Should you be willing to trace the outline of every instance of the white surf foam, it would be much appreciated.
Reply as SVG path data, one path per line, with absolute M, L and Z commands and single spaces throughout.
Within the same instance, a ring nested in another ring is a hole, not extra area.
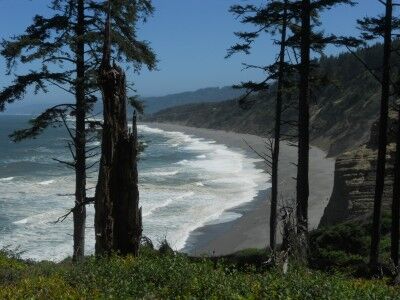
M 38 183 L 39 185 L 43 185 L 44 186 L 49 185 L 55 182 L 55 180 L 46 180 L 48 181 L 43 181 Z
M 166 176 L 166 177 L 178 175 L 179 171 L 154 171 L 152 172 L 145 172 L 139 175 L 144 176 L 151 177 L 155 177 L 162 176 L 160 177 Z
M 3 178 L 0 178 L 0 182 L 8 182 L 14 180 L 14 177 L 7 177 Z
M 233 208 L 250 201 L 257 195 L 258 190 L 266 188 L 266 175 L 256 168 L 254 159 L 249 158 L 242 152 L 230 149 L 213 141 L 194 137 L 180 132 L 169 132 L 141 125 L 137 128 L 141 134 L 148 135 L 150 141 L 146 159 L 140 160 L 146 172 L 138 172 L 141 180 L 140 191 L 144 217 L 144 234 L 155 241 L 166 233 L 168 238 L 176 249 L 183 249 L 191 233 L 199 227 L 212 223 L 221 223 L 241 216 L 228 211 Z M 43 180 L 27 172 L 22 178 L 18 177 L 18 181 L 11 177 L 0 178 L 0 182 L 5 182 L 0 190 L 3 196 L 0 202 L 10 208 L 10 215 L 14 215 L 12 231 L 2 234 L 0 248 L 6 245 L 21 246 L 21 250 L 26 250 L 22 257 L 37 260 L 45 259 L 59 261 L 72 253 L 72 240 L 71 236 L 72 222 L 71 217 L 62 223 L 54 224 L 55 221 L 73 206 L 73 195 L 61 198 L 57 194 L 71 194 L 74 190 L 74 174 L 56 177 L 47 174 Z M 88 207 L 87 252 L 93 254 L 94 246 L 93 217 L 93 207 Z M 166 152 L 167 157 L 173 157 L 174 162 L 158 160 L 154 164 L 151 158 L 153 148 L 159 155 L 159 148 Z M 40 161 L 51 161 L 51 157 L 46 153 L 42 153 Z M 89 187 L 95 186 L 96 176 L 88 179 Z M 164 179 L 156 182 L 157 176 Z M 52 174 L 59 174 L 55 168 Z M 178 162 L 181 153 L 183 159 Z M 18 213 L 13 213 L 18 206 Z M 51 150 L 51 145 L 45 145 Z
M 169 145 L 174 148 L 178 143 L 181 150 L 193 154 L 193 159 L 183 159 L 175 163 L 176 168 L 181 168 L 189 177 L 198 178 L 193 183 L 192 188 L 197 189 L 195 194 L 183 198 L 180 202 L 180 207 L 174 207 L 175 202 L 168 198 L 163 205 L 178 213 L 169 216 L 157 215 L 158 210 L 153 210 L 147 222 L 152 223 L 151 217 L 158 218 L 157 225 L 163 223 L 168 230 L 168 236 L 177 250 L 183 249 L 191 233 L 196 229 L 210 223 L 221 223 L 240 218 L 240 214 L 226 211 L 253 200 L 259 190 L 267 188 L 268 177 L 254 164 L 260 160 L 247 157 L 243 152 L 233 150 L 222 144 L 218 144 L 214 141 L 187 135 L 181 132 L 170 132 L 155 128 L 151 128 L 140 124 L 139 131 L 162 135 L 168 138 Z
M 158 210 L 159 210 L 168 206 L 173 203 L 175 203 L 183 199 L 191 197 L 194 195 L 194 192 L 188 192 L 179 196 L 168 198 L 164 201 L 156 203 L 148 210 L 146 211 L 144 211 L 143 216 L 146 217 L 147 217 L 153 214 Z

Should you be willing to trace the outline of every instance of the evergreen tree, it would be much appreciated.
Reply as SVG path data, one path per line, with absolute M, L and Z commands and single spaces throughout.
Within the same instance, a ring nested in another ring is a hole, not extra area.
M 249 66 L 247 67 L 261 69 L 266 72 L 266 80 L 257 83 L 253 82 L 244 83 L 237 87 L 246 88 L 248 92 L 246 96 L 240 101 L 243 106 L 249 99 L 250 93 L 266 90 L 270 82 L 276 81 L 276 92 L 275 123 L 273 133 L 274 140 L 269 143 L 269 153 L 263 154 L 259 154 L 265 161 L 271 170 L 270 172 L 272 185 L 271 192 L 270 233 L 270 247 L 274 252 L 276 248 L 277 216 L 278 196 L 278 176 L 279 156 L 281 137 L 282 113 L 284 90 L 288 75 L 290 66 L 286 61 L 286 43 L 289 24 L 293 16 L 289 14 L 289 0 L 281 1 L 268 1 L 265 6 L 259 8 L 253 5 L 241 6 L 243 5 L 236 5 L 231 7 L 231 12 L 240 17 L 243 24 L 251 24 L 257 27 L 256 31 L 248 32 L 239 32 L 235 35 L 244 42 L 231 47 L 228 51 L 228 57 L 237 52 L 243 52 L 249 55 L 253 42 L 257 39 L 261 33 L 269 33 L 273 35 L 279 35 L 279 41 L 275 42 L 279 47 L 279 54 L 276 62 L 268 66 Z
M 74 169 L 76 177 L 75 200 L 75 205 L 72 210 L 74 223 L 74 247 L 73 256 L 75 260 L 84 256 L 84 239 L 86 212 L 85 205 L 94 201 L 86 197 L 86 171 L 90 166 L 86 166 L 86 158 L 93 155 L 94 149 L 86 149 L 86 125 L 90 123 L 88 116 L 91 106 L 96 100 L 95 94 L 99 89 L 96 80 L 96 72 L 101 60 L 104 33 L 102 29 L 104 25 L 103 18 L 106 12 L 106 2 L 90 0 L 52 0 L 49 5 L 53 12 L 53 16 L 47 17 L 36 15 L 33 24 L 27 28 L 25 33 L 2 43 L 2 55 L 7 59 L 8 73 L 13 70 L 17 62 L 29 65 L 39 62 L 41 67 L 23 75 L 16 76 L 13 84 L 3 90 L 0 94 L 0 109 L 4 109 L 5 105 L 24 98 L 26 92 L 29 87 L 33 86 L 36 92 L 47 92 L 47 86 L 52 85 L 58 87 L 74 96 L 75 103 L 58 104 L 48 109 L 38 117 L 31 121 L 33 127 L 18 131 L 11 136 L 16 141 L 38 135 L 49 126 L 56 126 L 65 125 L 72 140 L 69 146 L 74 161 L 69 162 L 59 161 Z M 147 43 L 137 41 L 135 26 L 137 22 L 152 13 L 153 8 L 149 0 L 115 0 L 113 8 L 113 28 L 111 35 L 114 57 L 118 61 L 132 64 L 138 71 L 143 62 L 150 68 L 154 68 L 155 56 L 149 48 Z M 66 119 L 67 115 L 75 116 L 75 128 L 70 129 Z
M 295 33 L 292 40 L 291 45 L 299 51 L 299 56 L 300 60 L 298 66 L 299 79 L 298 84 L 298 152 L 296 198 L 297 205 L 296 209 L 297 215 L 297 234 L 302 245 L 301 249 L 303 258 L 307 257 L 308 215 L 309 181 L 309 159 L 310 137 L 310 87 L 311 75 L 315 66 L 315 62 L 311 58 L 311 53 L 322 53 L 325 46 L 329 44 L 342 45 L 347 45 L 355 43 L 351 40 L 342 38 L 332 35 L 325 35 L 317 29 L 321 25 L 320 18 L 320 13 L 332 8 L 336 5 L 341 4 L 355 5 L 352 0 L 302 0 L 296 2 L 293 9 L 297 12 L 300 24 L 298 28 L 293 29 Z
M 388 120 L 389 104 L 391 93 L 392 82 L 391 69 L 391 62 L 392 52 L 395 51 L 393 44 L 393 31 L 397 25 L 397 21 L 393 14 L 393 10 L 395 5 L 392 0 L 380 1 L 385 7 L 385 14 L 376 18 L 365 18 L 358 21 L 363 33 L 364 40 L 373 40 L 382 37 L 384 41 L 383 46 L 382 69 L 381 76 L 375 75 L 375 78 L 381 83 L 381 92 L 379 122 L 378 153 L 377 158 L 376 177 L 376 181 L 374 197 L 373 223 L 371 233 L 370 266 L 376 271 L 379 261 L 379 251 L 381 224 L 382 199 L 383 195 L 385 180 L 385 172 L 388 135 Z M 392 257 L 395 262 L 398 261 L 398 255 L 394 254 L 398 251 L 398 219 L 399 215 L 398 210 L 398 188 L 395 182 L 399 180 L 397 172 L 395 169 L 395 181 L 393 190 L 392 223 Z M 374 70 L 369 70 L 374 74 Z M 368 68 L 368 64 L 364 65 Z
M 317 30 L 320 25 L 320 13 L 333 7 L 338 4 L 345 4 L 354 5 L 354 1 L 348 0 L 316 1 L 303 0 L 299 1 L 269 1 L 265 9 L 260 9 L 252 5 L 242 6 L 234 6 L 233 10 L 237 15 L 246 15 L 242 20 L 243 23 L 257 24 L 260 30 L 253 32 L 237 33 L 238 37 L 243 39 L 246 43 L 234 45 L 229 51 L 228 55 L 241 51 L 246 53 L 250 51 L 252 42 L 264 31 L 275 32 L 278 28 L 281 34 L 280 41 L 280 52 L 276 63 L 267 67 L 244 65 L 247 67 L 260 68 L 266 71 L 268 75 L 264 81 L 259 83 L 250 82 L 244 83 L 238 87 L 247 88 L 249 91 L 242 100 L 242 104 L 250 101 L 244 101 L 250 93 L 266 89 L 270 80 L 277 80 L 277 89 L 274 136 L 280 140 L 281 135 L 282 91 L 282 86 L 287 90 L 293 90 L 290 81 L 297 77 L 298 107 L 298 118 L 297 122 L 298 132 L 297 196 L 296 206 L 297 218 L 297 232 L 304 245 L 300 248 L 306 251 L 308 229 L 309 165 L 309 145 L 310 141 L 309 132 L 310 90 L 314 87 L 322 84 L 326 81 L 325 77 L 318 74 L 316 59 L 311 59 L 312 54 L 321 54 L 326 45 L 330 44 L 339 45 L 354 45 L 356 40 L 324 34 Z M 275 142 L 271 149 L 271 155 L 261 155 L 268 163 L 272 171 L 272 192 L 270 230 L 271 230 L 270 243 L 273 249 L 276 242 L 276 221 L 278 164 L 279 158 L 279 143 Z M 290 62 L 285 60 L 285 51 L 289 49 L 293 50 L 293 57 Z M 282 20 L 286 14 L 286 23 Z

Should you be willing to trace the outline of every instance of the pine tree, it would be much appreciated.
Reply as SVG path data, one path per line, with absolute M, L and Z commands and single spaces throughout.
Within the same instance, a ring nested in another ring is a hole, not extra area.
M 271 181 L 270 237 L 270 247 L 274 252 L 276 248 L 277 216 L 278 196 L 278 177 L 279 155 L 281 138 L 282 112 L 284 94 L 284 90 L 288 76 L 291 71 L 291 67 L 286 61 L 286 44 L 288 28 L 289 23 L 292 17 L 289 13 L 289 0 L 282 1 L 268 1 L 265 6 L 259 8 L 253 5 L 242 6 L 240 5 L 235 5 L 231 7 L 231 12 L 240 17 L 243 24 L 251 24 L 257 28 L 256 31 L 248 32 L 237 32 L 236 36 L 244 42 L 231 47 L 228 51 L 228 57 L 238 52 L 243 52 L 249 55 L 253 43 L 259 37 L 261 33 L 269 33 L 273 36 L 279 34 L 279 41 L 275 42 L 279 47 L 278 57 L 276 62 L 268 66 L 251 66 L 244 64 L 249 68 L 255 68 L 263 70 L 266 74 L 266 79 L 261 82 L 249 82 L 243 83 L 236 87 L 247 89 L 247 94 L 240 100 L 240 104 L 244 107 L 251 103 L 250 93 L 264 91 L 268 89 L 270 84 L 276 85 L 276 95 L 275 124 L 273 132 L 274 139 L 269 141 L 268 148 L 269 153 L 262 154 L 258 153 L 264 160 L 270 169 Z
M 304 252 L 300 255 L 306 260 L 308 244 L 308 209 L 309 187 L 309 170 L 310 126 L 309 114 L 310 110 L 310 90 L 311 74 L 316 66 L 314 61 L 310 58 L 313 52 L 322 53 L 325 46 L 329 44 L 342 45 L 353 45 L 354 41 L 350 39 L 341 38 L 334 35 L 325 35 L 316 29 L 321 25 L 320 18 L 320 13 L 326 10 L 330 9 L 339 4 L 355 5 L 352 0 L 302 0 L 296 2 L 294 6 L 297 11 L 300 24 L 298 29 L 294 28 L 295 33 L 291 43 L 291 45 L 299 50 L 299 56 L 300 60 L 298 66 L 299 77 L 298 86 L 298 147 L 297 180 L 297 184 L 296 188 L 297 192 L 296 201 L 297 205 L 296 209 L 297 215 L 297 232 L 301 245 L 300 249 Z
M 297 122 L 298 132 L 297 197 L 296 213 L 297 217 L 297 232 L 304 244 L 302 249 L 306 250 L 308 228 L 309 166 L 309 146 L 310 142 L 309 129 L 310 90 L 314 87 L 319 85 L 327 79 L 318 74 L 316 59 L 311 59 L 311 53 L 322 53 L 325 46 L 329 44 L 342 45 L 354 45 L 356 40 L 330 35 L 325 35 L 317 29 L 320 24 L 320 13 L 338 4 L 345 4 L 354 5 L 353 1 L 348 0 L 316 1 L 303 0 L 299 1 L 269 1 L 265 8 L 258 8 L 252 5 L 242 6 L 233 6 L 233 11 L 240 16 L 244 16 L 241 22 L 258 25 L 259 30 L 254 32 L 237 33 L 238 37 L 246 42 L 235 45 L 229 49 L 228 56 L 240 51 L 249 54 L 252 42 L 264 31 L 275 33 L 276 29 L 280 29 L 280 52 L 276 63 L 266 67 L 244 65 L 250 68 L 257 68 L 266 71 L 268 75 L 264 81 L 259 83 L 249 82 L 244 83 L 238 87 L 245 88 L 249 91 L 242 100 L 241 104 L 246 104 L 250 93 L 265 90 L 272 79 L 277 81 L 277 95 L 275 119 L 275 143 L 270 146 L 270 155 L 261 155 L 267 162 L 271 169 L 272 185 L 270 231 L 270 244 L 274 250 L 276 241 L 277 194 L 279 151 L 279 141 L 281 136 L 283 88 L 293 94 L 293 86 L 290 82 L 297 77 L 298 107 L 298 118 Z M 293 50 L 293 59 L 285 61 L 285 50 Z M 293 125 L 294 121 L 287 121 L 283 123 L 289 123 Z M 284 106 L 290 106 L 290 102 Z
M 380 105 L 379 126 L 378 151 L 376 173 L 376 181 L 374 197 L 373 223 L 371 233 L 370 265 L 375 271 L 379 263 L 379 251 L 381 224 L 382 199 L 383 195 L 385 180 L 385 172 L 388 135 L 388 116 L 392 82 L 391 75 L 391 58 L 393 50 L 393 32 L 395 21 L 393 14 L 394 4 L 392 0 L 380 1 L 385 7 L 385 15 L 375 18 L 365 18 L 358 21 L 363 33 L 364 40 L 371 40 L 383 37 L 384 41 L 383 50 L 382 72 L 381 76 L 374 76 L 381 83 L 381 94 Z M 398 218 L 398 214 L 395 210 L 397 205 L 396 200 L 397 189 L 396 184 L 394 184 L 392 228 L 392 256 L 396 261 L 394 240 L 396 239 L 396 223 Z M 395 171 L 395 181 L 399 179 Z M 369 70 L 374 74 L 374 70 Z
M 53 12 L 53 16 L 47 17 L 36 15 L 33 24 L 27 28 L 25 33 L 3 42 L 1 54 L 8 60 L 8 74 L 13 70 L 17 62 L 28 65 L 39 62 L 41 67 L 24 75 L 16 76 L 14 83 L 0 92 L 0 109 L 4 109 L 6 104 L 23 99 L 28 88 L 33 86 L 36 92 L 47 92 L 47 86 L 52 85 L 58 87 L 74 96 L 75 103 L 58 104 L 48 109 L 38 117 L 31 121 L 33 127 L 15 132 L 11 137 L 16 141 L 37 136 L 49 126 L 56 126 L 65 125 L 72 140 L 68 145 L 72 155 L 73 161 L 59 161 L 75 170 L 76 179 L 75 198 L 75 206 L 67 215 L 72 212 L 74 221 L 74 247 L 73 256 L 75 260 L 82 258 L 84 254 L 84 239 L 86 212 L 85 205 L 94 201 L 86 197 L 86 171 L 90 166 L 86 166 L 86 158 L 93 155 L 94 149 L 86 149 L 86 129 L 88 122 L 88 114 L 93 103 L 97 100 L 94 95 L 99 88 L 96 81 L 96 70 L 99 66 L 103 42 L 102 17 L 106 12 L 106 2 L 100 1 L 79 0 L 75 1 L 61 0 L 52 0 L 49 5 Z M 128 1 L 118 0 L 114 4 L 113 21 L 114 25 L 111 33 L 113 49 L 117 61 L 126 62 L 134 66 L 137 71 L 143 62 L 153 69 L 155 62 L 155 56 L 149 48 L 147 43 L 137 41 L 135 27 L 136 22 L 150 14 L 153 9 L 149 0 Z M 67 115 L 75 116 L 75 128 L 70 128 L 66 120 Z M 60 71 L 50 71 L 59 67 Z

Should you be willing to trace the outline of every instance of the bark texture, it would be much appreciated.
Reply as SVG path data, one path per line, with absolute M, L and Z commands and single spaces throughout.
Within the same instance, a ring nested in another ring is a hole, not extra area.
M 84 204 L 86 200 L 86 143 L 85 120 L 86 114 L 85 91 L 85 57 L 84 40 L 83 40 L 85 24 L 84 23 L 84 0 L 79 0 L 77 3 L 78 18 L 76 26 L 76 68 L 77 72 L 76 85 L 76 133 L 74 142 L 76 151 L 75 164 L 75 175 L 76 179 L 75 190 L 75 207 L 73 211 L 73 223 L 74 229 L 73 242 L 73 261 L 81 260 L 84 256 L 85 231 L 86 215 L 86 208 Z
M 285 4 L 283 15 L 281 37 L 280 52 L 278 76 L 275 119 L 274 138 L 275 138 L 272 156 L 272 174 L 271 179 L 272 183 L 271 196 L 270 228 L 270 247 L 272 251 L 276 250 L 277 215 L 278 193 L 278 174 L 279 158 L 281 134 L 282 103 L 283 99 L 283 89 L 284 81 L 285 61 L 286 41 L 287 23 L 287 0 L 283 3 Z
M 131 133 L 128 129 L 126 111 L 126 80 L 124 71 L 119 67 L 110 63 L 111 50 L 110 35 L 110 20 L 109 16 L 106 26 L 104 51 L 102 64 L 99 73 L 99 85 L 102 91 L 104 121 L 103 125 L 102 148 L 98 182 L 95 195 L 95 211 L 96 254 L 101 256 L 109 255 L 113 252 L 125 255 L 129 254 L 138 255 L 142 229 L 142 218 L 139 206 L 138 176 L 137 169 L 137 140 L 136 117 L 133 118 L 133 129 Z
M 311 7 L 310 0 L 302 0 L 301 25 L 301 58 L 300 69 L 299 92 L 298 138 L 298 155 L 297 178 L 297 184 L 296 188 L 297 192 L 297 201 L 296 205 L 297 221 L 297 231 L 300 241 L 305 245 L 302 248 L 304 252 L 302 256 L 305 260 L 307 254 L 308 218 L 309 179 L 309 88 L 310 66 L 311 29 Z
M 382 200 L 384 187 L 387 143 L 388 119 L 388 114 L 390 91 L 390 61 L 392 49 L 392 28 L 393 6 L 392 0 L 386 0 L 386 7 L 385 19 L 384 48 L 382 78 L 382 86 L 381 103 L 379 125 L 379 131 L 378 152 L 374 204 L 373 223 L 371 235 L 370 265 L 374 268 L 376 268 L 379 262 L 379 246 L 380 242 L 381 220 Z
M 398 116 L 398 120 L 396 136 L 396 151 L 395 156 L 394 177 L 393 188 L 392 211 L 392 217 L 391 240 L 391 257 L 394 264 L 397 268 L 399 265 L 399 256 L 400 228 L 400 168 L 400 110 Z

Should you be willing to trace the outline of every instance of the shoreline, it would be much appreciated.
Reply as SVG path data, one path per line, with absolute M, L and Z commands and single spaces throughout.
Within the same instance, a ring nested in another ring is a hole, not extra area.
M 265 190 L 261 189 L 252 201 L 226 211 L 241 214 L 239 218 L 229 222 L 206 225 L 192 231 L 183 250 L 190 255 L 201 256 L 227 255 L 247 248 L 265 248 L 269 243 L 269 205 L 268 201 L 270 188 L 266 186 Z M 309 217 L 310 229 L 316 228 L 324 212 L 333 188 L 334 170 L 335 160 L 326 157 L 326 153 L 315 147 L 310 148 L 310 186 Z M 250 158 L 259 158 L 248 146 L 246 142 L 251 145 L 257 151 L 263 151 L 265 139 L 258 136 L 218 130 L 190 127 L 165 123 L 154 123 L 143 122 L 139 124 L 168 131 L 177 131 L 216 142 L 246 154 Z M 281 158 L 279 170 L 279 194 L 281 199 L 294 199 L 296 188 L 294 177 L 296 176 L 296 169 L 293 164 L 297 159 L 297 148 L 282 142 L 281 149 Z M 266 165 L 262 162 L 258 162 L 256 167 L 266 172 Z M 278 242 L 279 240 L 279 226 L 278 228 Z

